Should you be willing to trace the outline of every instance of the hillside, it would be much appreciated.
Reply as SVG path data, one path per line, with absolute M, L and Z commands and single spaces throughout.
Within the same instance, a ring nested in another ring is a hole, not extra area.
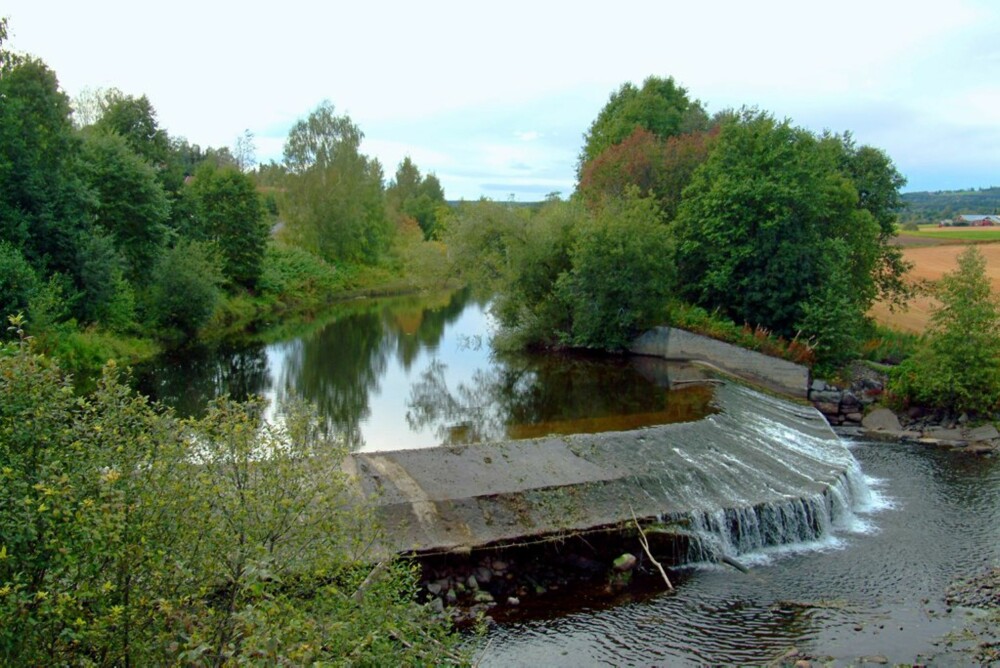
M 917 222 L 934 222 L 961 214 L 1000 214 L 1000 186 L 991 188 L 928 192 L 912 192 L 902 194 L 902 199 L 906 206 L 900 215 L 903 221 L 913 220 Z

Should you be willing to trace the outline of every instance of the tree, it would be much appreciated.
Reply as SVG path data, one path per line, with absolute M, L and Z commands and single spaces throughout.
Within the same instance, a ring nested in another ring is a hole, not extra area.
M 146 95 L 137 98 L 123 94 L 116 89 L 111 89 L 107 94 L 103 113 L 93 126 L 103 131 L 116 134 L 123 138 L 130 149 L 147 161 L 150 165 L 159 170 L 166 165 L 170 148 L 170 140 L 165 130 L 159 127 L 155 111 Z
M 205 244 L 188 240 L 183 240 L 164 252 L 152 268 L 149 292 L 146 306 L 149 319 L 158 328 L 161 338 L 189 339 L 208 321 L 220 299 L 220 286 L 223 279 L 215 254 Z
M 86 182 L 99 198 L 95 222 L 113 236 L 117 246 L 126 260 L 129 278 L 135 280 L 146 276 L 160 253 L 167 239 L 167 222 L 170 212 L 170 203 L 151 165 L 130 149 L 126 140 L 117 134 L 90 131 L 85 134 L 81 165 L 81 172 Z
M 425 239 L 435 238 L 437 223 L 437 213 L 440 206 L 445 203 L 444 192 L 437 177 L 432 174 L 422 177 L 419 170 L 407 155 L 398 167 L 395 176 L 386 190 L 386 198 L 390 208 L 398 214 L 404 215 L 415 220 L 422 230 Z
M 697 167 L 706 160 L 711 146 L 711 139 L 717 133 L 693 132 L 662 139 L 643 127 L 637 127 L 626 139 L 607 148 L 594 159 L 586 163 L 580 176 L 578 191 L 591 210 L 599 208 L 606 198 L 621 198 L 629 187 L 636 186 L 643 195 L 651 195 L 656 199 L 665 222 L 672 220 L 676 215 L 683 191 Z
M 68 98 L 60 91 L 56 75 L 36 58 L 6 58 L 0 70 L 0 216 L 0 237 L 22 251 L 27 260 L 40 272 L 60 271 L 69 274 L 74 273 L 77 245 L 92 201 L 89 192 L 77 175 L 76 162 L 79 152 L 79 141 L 73 133 Z
M 970 411 L 985 415 L 992 413 L 1000 404 L 1000 303 L 993 293 L 984 258 L 976 246 L 970 245 L 959 255 L 957 268 L 943 277 L 934 291 L 940 305 L 932 311 L 930 326 L 916 353 L 897 368 L 891 376 L 890 390 L 905 401 L 958 413 Z
M 237 168 L 242 172 L 246 172 L 252 170 L 256 164 L 256 148 L 253 134 L 248 128 L 236 140 L 233 153 Z
M 871 211 L 862 206 L 851 176 L 843 171 L 843 145 L 837 138 L 819 137 L 755 110 L 746 110 L 722 126 L 718 140 L 706 162 L 696 171 L 686 191 L 673 227 L 677 240 L 678 269 L 683 295 L 708 309 L 720 309 L 733 320 L 771 328 L 779 335 L 792 336 L 803 319 L 803 305 L 823 291 L 822 286 L 831 279 L 830 263 L 846 263 L 846 291 L 857 313 L 864 314 L 877 294 L 880 257 L 885 257 L 888 241 Z M 846 257 L 834 258 L 831 254 L 841 252 L 832 241 L 841 240 Z
M 359 152 L 362 134 L 347 116 L 335 116 L 333 105 L 326 101 L 305 119 L 295 123 L 285 144 L 284 158 L 289 174 L 287 180 L 287 213 L 288 234 L 300 245 L 330 261 L 338 260 L 373 264 L 379 260 L 388 247 L 392 229 L 385 212 L 382 169 L 380 164 Z
M 579 158 L 577 174 L 580 178 L 587 163 L 596 158 L 606 149 L 623 141 L 638 128 L 643 128 L 661 139 L 687 132 L 708 129 L 708 117 L 699 101 L 689 99 L 686 89 L 676 84 L 672 77 L 664 78 L 649 76 L 640 89 L 628 81 L 612 94 L 584 136 L 585 142 Z
M 30 301 L 39 288 L 38 276 L 19 250 L 8 242 L 0 240 L 0 314 L 12 315 L 27 311 Z
M 252 289 L 260 277 L 269 231 L 265 221 L 262 204 L 251 177 L 234 168 L 217 168 L 210 164 L 205 164 L 196 172 L 191 188 L 195 221 L 192 238 L 215 241 L 223 257 L 223 273 L 228 281 Z

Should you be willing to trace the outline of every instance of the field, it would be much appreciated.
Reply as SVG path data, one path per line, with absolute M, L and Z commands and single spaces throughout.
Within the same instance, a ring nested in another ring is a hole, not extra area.
M 929 240 L 933 242 L 949 243 L 962 242 L 993 242 L 1000 241 L 1000 227 L 938 227 L 934 225 L 921 225 L 919 231 L 900 231 L 898 242 L 902 245 L 921 245 Z
M 967 246 L 955 239 L 985 241 L 992 238 L 1000 240 L 1000 228 L 934 228 L 950 233 L 965 233 L 964 237 L 941 234 L 936 244 L 927 242 L 932 232 L 902 233 L 898 240 L 904 247 L 904 257 L 914 265 L 910 273 L 911 280 L 922 280 L 935 281 L 957 266 L 957 257 Z M 930 296 L 922 295 L 913 299 L 906 311 L 893 313 L 883 304 L 875 304 L 870 314 L 880 323 L 896 329 L 915 332 L 923 332 L 929 322 L 930 312 L 935 302 Z M 979 247 L 986 260 L 986 267 L 994 292 L 1000 294 L 1000 243 L 984 243 Z M 985 232 L 990 234 L 984 237 L 977 236 Z M 910 236 L 914 239 L 914 243 L 909 243 Z

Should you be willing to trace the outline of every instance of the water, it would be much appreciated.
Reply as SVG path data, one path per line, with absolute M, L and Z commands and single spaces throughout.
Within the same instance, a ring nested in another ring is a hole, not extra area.
M 492 629 L 482 666 L 529 666 L 765 664 L 794 647 L 811 656 L 832 658 L 838 665 L 857 665 L 861 658 L 882 655 L 892 663 L 929 662 L 938 665 L 968 665 L 969 657 L 948 646 L 944 636 L 963 627 L 971 619 L 962 608 L 947 612 L 942 594 L 949 583 L 1000 562 L 1000 461 L 908 445 L 859 442 L 851 445 L 872 492 L 858 508 L 856 519 L 814 540 L 744 552 L 739 560 L 752 567 L 747 575 L 723 566 L 704 564 L 672 571 L 675 593 L 660 593 L 655 581 L 640 582 L 627 593 L 611 595 L 599 588 L 546 595 L 526 606 L 497 613 L 503 624 Z
M 137 371 L 138 385 L 142 392 L 176 409 L 181 415 L 199 415 L 211 399 L 225 393 L 239 399 L 254 394 L 269 399 L 268 420 L 280 420 L 282 404 L 291 397 L 301 397 L 314 404 L 330 430 L 344 438 L 353 449 L 363 451 L 393 450 L 568 433 L 611 431 L 701 418 L 713 412 L 711 388 L 696 385 L 670 392 L 670 371 L 651 360 L 560 355 L 495 355 L 488 345 L 493 326 L 484 303 L 473 299 L 466 291 L 440 295 L 350 302 L 334 309 L 326 318 L 268 343 L 246 342 L 183 352 Z

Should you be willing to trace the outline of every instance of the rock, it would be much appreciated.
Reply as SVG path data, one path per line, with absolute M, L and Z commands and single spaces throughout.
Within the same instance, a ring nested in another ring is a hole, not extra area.
M 469 589 L 475 591 L 479 589 L 479 583 L 475 575 L 469 575 L 466 581 L 466 584 Z
M 487 568 L 483 567 L 478 567 L 475 572 L 475 576 L 478 582 L 482 584 L 488 584 L 491 580 L 493 575 L 491 570 Z
M 621 572 L 627 572 L 632 570 L 637 564 L 637 558 L 633 555 L 629 553 L 625 553 L 614 560 L 613 565 L 614 570 Z
M 814 402 L 814 407 L 826 416 L 839 415 L 840 411 L 839 403 L 825 402 Z
M 924 437 L 935 439 L 939 441 L 963 441 L 965 437 L 961 430 L 957 429 L 930 428 L 924 431 Z
M 457 595 L 455 591 L 451 589 L 449 589 L 446 594 L 445 597 L 446 602 L 450 605 L 453 605 L 457 603 Z
M 504 572 L 508 569 L 508 565 L 505 561 L 498 559 L 494 559 L 492 563 L 493 570 L 499 573 Z
M 957 421 L 958 425 L 963 425 L 967 424 L 969 420 L 969 416 L 965 413 L 963 412 L 959 417 Z
M 991 424 L 987 424 L 967 431 L 966 438 L 971 441 L 990 441 L 994 439 L 1000 438 L 1000 433 L 995 426 Z
M 918 419 L 924 416 L 925 412 L 923 408 L 918 406 L 911 406 L 907 411 L 907 415 L 912 419 Z
M 809 660 L 804 659 L 800 659 L 793 664 L 794 668 L 811 668 L 812 664 Z
M 845 407 L 854 407 L 860 405 L 860 401 L 858 399 L 856 395 L 849 391 L 845 391 L 842 395 L 840 404 Z
M 855 423 L 861 423 L 863 419 L 863 414 L 859 412 L 852 412 L 845 415 L 846 420 Z
M 507 598 L 507 604 L 511 606 L 517 606 L 521 603 L 520 602 L 519 598 L 512 596 L 511 596 Z
M 967 452 L 971 454 L 983 455 L 992 453 L 1000 450 L 995 444 L 987 442 L 977 442 L 969 445 L 965 450 Z
M 810 389 L 813 392 L 820 392 L 825 391 L 828 387 L 827 383 L 822 379 L 814 379 L 811 384 Z
M 862 425 L 867 429 L 875 431 L 900 432 L 902 428 L 897 417 L 891 410 L 884 408 L 880 408 L 871 412 L 863 418 Z
M 428 592 L 434 596 L 438 596 L 442 591 L 442 587 L 439 582 L 435 582 L 427 585 Z
M 488 592 L 484 590 L 480 590 L 475 594 L 474 599 L 477 603 L 495 603 L 493 596 Z
M 866 656 L 861 659 L 862 663 L 883 664 L 888 664 L 889 662 L 885 656 L 879 655 L 873 656 Z
M 435 597 L 430 601 L 428 605 L 432 611 L 439 613 L 444 613 L 444 604 L 442 599 Z
M 820 392 L 814 392 L 810 394 L 810 398 L 813 402 L 828 403 L 834 403 L 839 405 L 842 399 L 842 393 L 837 390 L 827 390 Z

